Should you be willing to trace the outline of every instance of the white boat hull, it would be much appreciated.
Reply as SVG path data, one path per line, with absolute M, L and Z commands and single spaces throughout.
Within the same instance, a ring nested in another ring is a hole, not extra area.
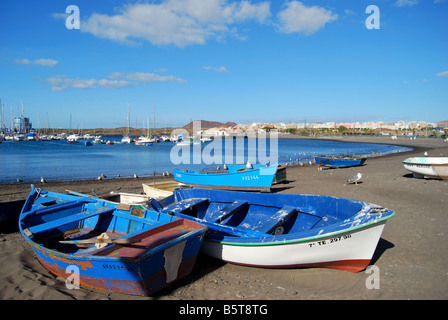
M 405 169 L 413 173 L 414 178 L 426 178 L 443 179 L 448 180 L 448 158 L 444 158 L 442 157 L 438 158 L 432 157 L 427 158 L 414 158 L 406 159 L 403 163 Z
M 385 225 L 386 220 L 376 224 L 355 230 L 351 230 L 340 233 L 298 242 L 287 243 L 247 245 L 236 245 L 225 243 L 213 242 L 205 240 L 201 249 L 202 252 L 212 257 L 231 263 L 250 266 L 277 268 L 308 267 L 325 267 L 353 272 L 357 272 L 363 270 L 369 265 L 378 243 Z

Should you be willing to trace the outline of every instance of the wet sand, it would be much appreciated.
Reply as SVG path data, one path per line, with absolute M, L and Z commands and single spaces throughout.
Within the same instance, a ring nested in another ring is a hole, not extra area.
M 316 165 L 299 167 L 288 167 L 287 172 L 287 182 L 273 186 L 273 192 L 329 195 L 374 203 L 394 210 L 397 214 L 387 222 L 371 264 L 376 266 L 380 276 L 379 289 L 368 289 L 365 284 L 370 274 L 363 271 L 355 274 L 337 270 L 313 268 L 307 269 L 269 269 L 246 267 L 226 263 L 200 255 L 191 274 L 152 297 L 140 297 L 117 294 L 83 288 L 76 290 L 66 288 L 64 280 L 53 276 L 42 267 L 35 258 L 31 249 L 18 232 L 14 230 L 0 234 L 0 300 L 32 299 L 39 300 L 102 300 L 106 299 L 171 300 L 303 300 L 311 299 L 348 300 L 371 299 L 448 299 L 448 205 L 448 181 L 431 179 L 415 179 L 402 165 L 403 160 L 413 155 L 422 156 L 426 149 L 430 156 L 448 156 L 448 144 L 439 139 L 418 139 L 413 141 L 403 138 L 395 140 L 385 137 L 342 137 L 338 141 L 369 142 L 403 145 L 414 147 L 415 151 L 368 159 L 364 166 L 342 169 L 330 169 L 318 170 Z M 61 193 L 67 189 L 90 194 L 94 189 L 97 194 L 113 191 L 142 193 L 142 184 L 154 180 L 149 178 L 139 179 L 117 179 L 113 180 L 35 183 L 36 187 Z M 0 185 L 0 202 L 24 199 L 30 191 L 28 184 Z M 346 183 L 347 179 L 354 176 L 358 171 L 364 175 L 362 183 L 355 185 Z

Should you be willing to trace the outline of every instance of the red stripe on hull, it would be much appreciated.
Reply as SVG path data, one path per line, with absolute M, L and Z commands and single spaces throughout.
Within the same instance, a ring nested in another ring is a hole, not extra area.
M 247 266 L 255 267 L 284 269 L 289 268 L 324 268 L 335 269 L 354 273 L 359 272 L 367 268 L 371 260 L 369 259 L 360 259 L 356 260 L 346 260 L 334 261 L 318 263 L 305 264 L 285 265 L 268 265 L 270 266 L 262 265 L 257 265 L 237 263 L 230 261 L 222 260 L 229 263 Z

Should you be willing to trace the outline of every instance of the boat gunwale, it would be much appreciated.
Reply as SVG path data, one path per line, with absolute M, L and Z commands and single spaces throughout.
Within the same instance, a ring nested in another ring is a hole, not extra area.
M 415 165 L 430 166 L 434 165 L 438 166 L 442 165 L 448 165 L 448 157 L 411 157 L 402 161 L 403 164 L 410 165 Z M 442 161 L 438 162 L 428 162 L 436 159 L 440 159 Z M 422 163 L 421 160 L 425 160 Z
M 264 239 L 264 237 L 255 237 L 241 238 L 226 236 L 224 236 L 223 240 L 217 240 L 212 237 L 208 236 L 204 241 L 219 243 L 224 245 L 237 246 L 248 246 L 252 247 L 261 246 L 269 246 L 288 245 L 298 243 L 314 241 L 324 238 L 335 236 L 342 234 L 351 233 L 359 229 L 367 228 L 372 226 L 372 225 L 384 223 L 395 215 L 395 211 L 390 211 L 390 215 L 376 220 L 370 220 L 370 221 L 360 225 L 354 226 L 350 228 L 317 235 L 305 238 L 287 240 L 285 239 L 278 239 L 279 237 L 288 235 L 275 236 L 266 234 L 266 236 L 271 238 L 275 241 L 269 242 L 254 242 L 258 239 Z M 236 242 L 224 241 L 228 238 L 237 239 L 252 240 L 256 240 L 253 242 Z
M 148 231 L 161 227 L 167 224 L 175 222 L 179 225 L 175 227 L 185 226 L 191 222 L 195 225 L 188 227 L 188 232 L 168 241 L 154 247 L 135 257 L 129 258 L 130 257 L 91 255 L 77 255 L 85 250 L 81 250 L 75 253 L 67 253 L 52 249 L 34 240 L 24 232 L 28 227 L 24 229 L 23 220 L 34 212 L 32 211 L 22 211 L 32 206 L 31 201 L 33 201 L 30 196 L 34 197 L 42 191 L 44 191 L 46 196 L 55 197 L 59 194 L 54 192 L 37 189 L 32 185 L 32 189 L 24 205 L 20 214 L 18 223 L 20 232 L 28 243 L 35 248 L 46 254 L 49 253 L 55 256 L 70 260 L 81 261 L 88 261 L 97 260 L 103 262 L 109 261 L 112 262 L 122 262 L 138 264 L 141 261 L 147 259 L 151 256 L 176 244 L 205 233 L 207 231 L 207 227 L 197 222 L 180 217 L 175 217 L 176 219 L 166 223 L 153 226 L 153 228 L 143 229 L 127 234 L 117 238 L 125 238 L 134 236 L 138 236 L 142 233 Z M 88 198 L 78 197 L 81 199 L 107 202 L 114 205 L 113 202 L 94 197 Z M 115 211 L 111 214 L 117 218 L 127 219 L 132 222 L 133 215 L 128 218 L 120 215 L 115 215 Z M 157 223 L 157 221 L 147 218 L 143 219 L 148 220 L 147 224 Z M 162 213 L 149 210 L 155 214 L 159 215 Z M 115 243 L 111 245 L 117 246 Z M 88 247 L 86 250 L 92 249 Z M 78 202 L 83 203 L 83 201 Z M 141 223 L 146 223 L 141 221 Z
M 235 172 L 230 172 L 226 171 L 220 172 L 211 172 L 209 173 L 205 172 L 201 172 L 194 170 L 187 170 L 173 169 L 173 174 L 174 176 L 176 172 L 180 172 L 182 174 L 188 174 L 193 176 L 196 175 L 210 176 L 215 175 L 239 175 L 248 173 L 252 173 L 255 171 L 269 170 L 269 169 L 273 170 L 273 169 L 277 170 L 278 166 L 279 165 L 270 165 L 272 166 L 265 167 L 261 167 L 247 168 L 247 170 Z
M 243 234 L 247 232 L 249 236 L 238 237 L 225 235 L 226 229 L 219 230 L 220 224 L 187 215 L 181 212 L 175 212 L 175 215 L 186 219 L 190 219 L 199 223 L 206 225 L 209 229 L 213 230 L 212 226 L 216 225 L 215 231 L 222 234 L 218 236 L 207 234 L 205 241 L 209 241 L 218 242 L 224 244 L 239 246 L 271 246 L 275 245 L 314 241 L 326 237 L 343 233 L 352 232 L 358 229 L 371 226 L 380 223 L 395 216 L 395 212 L 387 208 L 384 208 L 375 204 L 356 200 L 323 195 L 318 197 L 323 197 L 335 200 L 342 199 L 353 203 L 357 203 L 362 206 L 359 211 L 325 228 L 319 228 L 313 231 L 309 230 L 301 232 L 305 237 L 302 237 L 296 232 L 280 235 L 275 235 L 268 234 L 261 236 L 256 235 L 251 237 L 250 234 L 252 231 L 256 232 L 256 229 L 247 229 L 235 227 L 235 232 Z M 384 212 L 369 214 L 373 208 L 382 208 L 388 210 Z M 315 234 L 323 231 L 328 229 L 328 232 L 321 234 Z M 307 195 L 303 194 L 300 196 L 311 197 L 315 195 Z M 264 205 L 259 203 L 253 203 L 250 205 Z M 343 227 L 351 225 L 351 227 L 345 228 Z M 306 235 L 311 233 L 308 237 Z M 237 241 L 230 241 L 232 239 Z M 208 200 L 211 202 L 217 202 Z
M 96 261 L 99 263 L 110 262 L 116 262 L 137 264 L 142 261 L 147 259 L 161 251 L 163 251 L 177 244 L 205 233 L 207 229 L 205 228 L 198 228 L 200 229 L 193 230 L 155 247 L 148 250 L 142 254 L 131 258 L 127 257 L 102 255 L 76 255 L 84 251 L 82 250 L 76 253 L 66 253 L 53 249 L 47 247 L 39 243 L 34 241 L 22 232 L 22 236 L 24 236 L 26 241 L 32 246 L 47 255 L 50 254 L 56 257 L 79 262 Z M 89 250 L 92 248 L 87 248 L 85 250 Z M 117 246 L 116 244 L 112 244 L 113 246 Z M 105 247 L 110 249 L 110 246 Z
M 352 155 L 354 156 L 348 155 L 318 155 L 313 157 L 318 158 L 334 160 L 358 160 L 367 159 L 367 156 L 362 156 Z

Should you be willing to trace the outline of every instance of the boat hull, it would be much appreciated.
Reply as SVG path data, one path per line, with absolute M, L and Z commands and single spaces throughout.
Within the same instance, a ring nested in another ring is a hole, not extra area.
M 448 180 L 448 158 L 422 157 L 415 157 L 413 158 L 409 158 L 403 161 L 404 168 L 413 173 L 414 178 L 424 178 L 441 179 Z
M 385 221 L 376 225 L 359 230 L 343 232 L 343 233 L 325 236 L 309 240 L 295 242 L 271 244 L 249 245 L 227 242 L 204 241 L 201 252 L 210 256 L 230 263 L 255 267 L 274 268 L 296 268 L 321 267 L 341 270 L 351 272 L 358 272 L 363 270 L 369 265 L 378 243 L 385 225 Z
M 268 167 L 255 167 L 252 169 L 242 169 L 238 171 L 232 172 L 202 173 L 190 170 L 184 171 L 176 169 L 173 170 L 174 178 L 176 181 L 197 187 L 205 187 L 213 189 L 230 190 L 262 191 L 269 192 L 276 174 L 278 165 L 276 164 Z
M 318 266 L 356 272 L 364 269 L 370 263 L 387 220 L 395 215 L 393 211 L 373 204 L 347 199 L 325 196 L 285 194 L 268 194 L 198 189 L 174 190 L 173 203 L 165 203 L 161 212 L 172 212 L 177 216 L 204 224 L 209 230 L 206 235 L 202 249 L 205 254 L 229 262 L 237 264 L 271 268 L 314 267 Z
M 78 272 L 79 285 L 99 290 L 124 294 L 146 296 L 152 295 L 172 283 L 190 274 L 194 266 L 202 241 L 202 235 L 199 234 L 187 240 L 174 244 L 168 248 L 154 252 L 140 261 L 128 261 L 121 259 L 108 259 L 103 257 L 95 258 L 79 258 L 49 250 L 33 242 L 29 242 L 40 264 L 54 275 L 67 279 L 66 282 L 75 282 L 74 271 Z
M 38 260 L 49 272 L 66 279 L 66 284 L 73 281 L 73 284 L 111 292 L 146 296 L 151 295 L 190 273 L 194 265 L 207 227 L 192 221 L 163 214 L 129 205 L 117 204 L 95 198 L 88 198 L 33 189 L 26 200 L 19 218 L 19 228 L 23 236 L 32 248 Z M 99 238 L 111 241 L 100 245 Z
M 324 166 L 334 168 L 342 168 L 347 167 L 360 166 L 364 164 L 366 160 L 366 157 L 350 157 L 328 156 L 316 156 L 315 158 L 315 162 L 321 166 Z

